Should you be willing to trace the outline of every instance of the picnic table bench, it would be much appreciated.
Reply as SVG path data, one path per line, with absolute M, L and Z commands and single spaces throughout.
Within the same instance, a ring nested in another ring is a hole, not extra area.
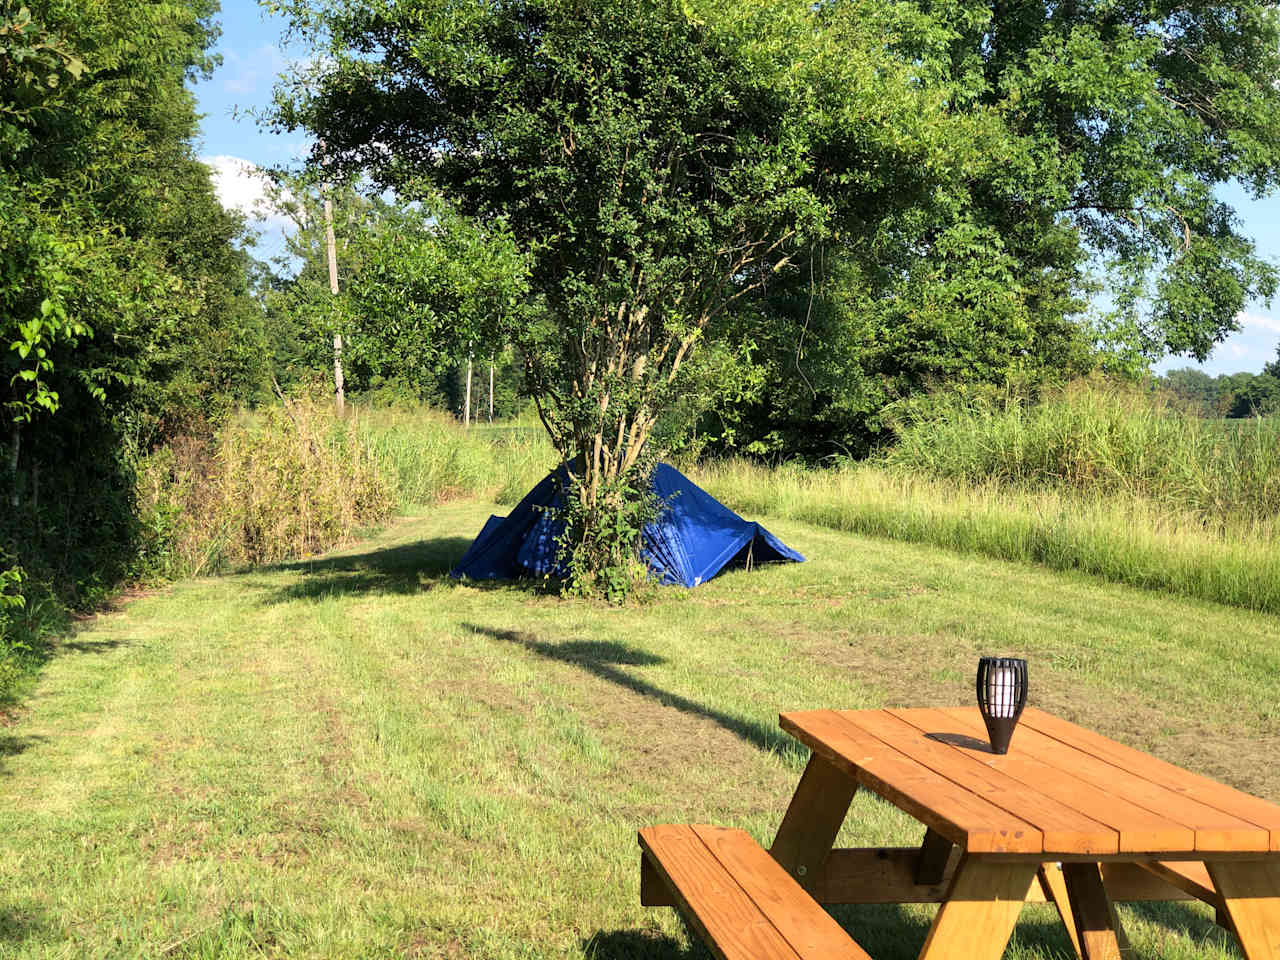
M 1116 901 L 1201 899 L 1216 908 L 1218 922 L 1233 931 L 1247 960 L 1280 960 L 1280 807 L 1173 765 L 1039 710 L 1026 709 L 1008 755 L 992 754 L 977 708 L 936 710 L 813 711 L 780 715 L 781 727 L 811 749 L 811 756 L 768 852 L 742 831 L 701 825 L 661 825 L 640 830 L 642 904 L 675 906 L 721 960 L 836 957 L 863 960 L 869 956 L 824 910 L 823 903 L 940 903 L 919 959 L 999 960 L 1025 901 L 1055 903 L 1078 956 L 1085 960 L 1116 960 L 1131 953 L 1112 905 Z M 872 791 L 923 823 L 925 831 L 920 847 L 832 849 L 858 788 Z

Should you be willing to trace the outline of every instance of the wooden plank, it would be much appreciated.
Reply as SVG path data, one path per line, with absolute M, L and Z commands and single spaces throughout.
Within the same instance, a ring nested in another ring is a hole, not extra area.
M 1043 834 L 1034 826 L 938 775 L 930 769 L 891 748 L 830 710 L 780 715 L 781 727 L 834 764 L 852 773 L 858 782 L 970 852 L 1039 853 L 1043 848 Z
M 639 841 L 657 872 L 668 886 L 685 918 L 720 960 L 801 960 L 800 955 L 762 914 L 737 884 L 727 883 L 724 867 L 689 825 L 667 825 L 645 828 L 639 832 Z
M 640 855 L 640 899 L 641 905 L 646 907 L 677 906 L 676 900 L 670 892 L 664 879 L 659 873 L 651 861 L 648 854 L 642 851 Z
M 835 765 L 825 757 L 815 752 L 811 756 L 771 846 L 770 855 L 806 889 L 811 889 L 836 838 L 857 788 L 857 783 L 850 772 Z
M 915 872 L 920 850 L 914 847 L 837 849 L 832 850 L 812 891 L 814 898 L 823 904 L 924 903 L 939 903 L 944 900 L 959 857 L 959 849 L 953 845 L 951 859 L 937 883 L 920 884 L 915 881 Z
M 1163 880 L 1188 895 L 1216 907 L 1221 906 L 1221 899 L 1218 895 L 1204 863 L 1195 861 L 1145 861 L 1135 864 L 1140 868 Z
M 692 828 L 720 862 L 727 872 L 796 952 L 804 957 L 838 960 L 870 960 L 868 954 L 857 945 L 832 917 L 828 914 L 789 876 L 785 870 L 744 831 L 699 825 Z
M 1035 708 L 1027 708 L 1020 723 L 1195 800 L 1268 830 L 1271 850 L 1280 852 L 1280 806 L 1184 769 Z
M 1000 771 L 1031 789 L 1050 796 L 1107 825 L 1118 832 L 1120 852 L 1163 853 L 1194 851 L 1194 831 L 1153 811 L 1117 796 L 1104 787 L 1097 787 L 1056 766 L 1039 759 L 1038 752 L 1020 748 L 1019 732 L 1014 734 L 1014 744 L 1007 755 L 992 754 L 984 739 L 987 731 L 975 707 L 970 710 L 923 710 L 901 711 L 901 715 L 938 737 L 949 737 L 953 748 L 980 760 L 991 769 Z M 1074 854 L 1073 849 L 1053 849 L 1046 843 L 1045 854 Z
M 952 841 L 930 828 L 926 828 L 926 832 L 918 855 L 914 873 L 914 880 L 917 885 L 937 884 L 941 882 L 955 847 Z
M 943 715 L 925 712 L 888 710 L 884 711 L 862 711 L 843 715 L 847 720 L 944 777 L 1036 827 L 1044 836 L 1044 849 L 1062 853 L 1110 854 L 1119 852 L 1119 835 L 1117 830 L 1024 782 L 1005 775 L 989 763 L 990 753 L 978 755 L 926 737 L 926 725 L 944 723 Z
M 1280 960 L 1280 861 L 1222 861 L 1208 860 L 1206 866 L 1215 888 L 1223 899 L 1224 908 L 1246 960 Z
M 914 877 L 919 850 L 913 847 L 833 849 L 812 892 L 814 899 L 824 904 L 940 903 L 944 900 L 960 857 L 959 849 L 955 848 L 941 880 L 935 884 L 917 884 Z M 1109 895 L 1116 902 L 1147 901 L 1181 901 L 1194 899 L 1195 895 L 1132 862 L 1109 862 L 1102 864 L 1103 880 Z M 1029 902 L 1054 901 L 1038 882 L 1031 885 L 1025 900 Z M 1053 863 L 1054 879 L 1061 880 L 1061 870 Z M 1204 868 L 1200 863 L 1161 865 L 1186 866 Z
M 1061 867 L 1059 863 L 1043 863 L 1037 871 L 1037 879 L 1046 899 L 1055 905 L 1062 921 L 1077 957 L 1083 959 L 1083 950 Z
M 1020 749 L 1082 781 L 1110 792 L 1194 832 L 1195 851 L 1216 852 L 1265 851 L 1269 849 L 1269 832 L 1247 821 L 1152 781 L 1119 765 L 1103 760 L 1060 740 L 1051 737 L 1031 727 L 1018 733 Z M 981 723 L 978 710 L 946 710 L 948 716 L 968 721 L 971 727 Z
M 1081 956 L 1084 960 L 1126 960 L 1132 956 L 1112 903 L 1106 892 L 1098 865 L 1087 863 L 1064 863 L 1062 867 L 1062 874 L 1077 932 L 1076 942 Z
M 1026 893 L 1036 874 L 1037 866 L 1034 862 L 1002 863 L 966 855 L 961 861 L 948 899 L 940 906 L 918 960 L 1000 960 L 1021 910 Z
M 1131 862 L 1103 862 L 1101 866 L 1104 885 L 1111 899 L 1116 902 L 1165 901 L 1183 901 L 1197 898 L 1194 894 L 1171 883 L 1162 874 L 1146 868 L 1153 865 L 1154 861 L 1135 861 Z

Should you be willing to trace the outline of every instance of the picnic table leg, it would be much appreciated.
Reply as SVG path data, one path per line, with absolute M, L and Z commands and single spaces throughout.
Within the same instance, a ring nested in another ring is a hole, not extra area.
M 849 773 L 840 769 L 815 752 L 810 758 L 769 851 L 775 860 L 795 878 L 800 885 L 811 892 L 821 877 L 823 866 L 833 846 L 858 786 Z
M 1076 939 L 1082 960 L 1129 960 L 1133 954 L 1103 882 L 1100 866 L 1096 863 L 1063 863 L 1062 874 L 1077 934 Z
M 941 904 L 918 960 L 1000 960 L 1004 952 L 1038 867 L 1035 863 L 999 863 L 966 854 L 960 862 L 947 900 Z
M 1280 956 L 1280 862 L 1260 861 L 1208 861 L 1206 865 L 1216 890 L 1222 898 L 1224 907 L 1246 960 L 1277 960 Z
M 1084 956 L 1061 867 L 1059 863 L 1042 863 L 1038 869 L 1037 876 L 1042 890 L 1047 900 L 1056 906 L 1073 947 L 1077 957 L 1084 960 Z

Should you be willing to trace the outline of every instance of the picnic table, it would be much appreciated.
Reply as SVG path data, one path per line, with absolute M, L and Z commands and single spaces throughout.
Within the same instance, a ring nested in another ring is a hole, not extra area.
M 721 960 L 753 958 L 867 958 L 865 951 L 822 909 L 821 904 L 939 902 L 919 960 L 999 960 L 1025 901 L 1042 900 L 1056 904 L 1078 956 L 1086 960 L 1114 960 L 1131 955 L 1113 906 L 1114 901 L 1200 899 L 1216 907 L 1218 922 L 1234 932 L 1246 959 L 1280 958 L 1280 807 L 1148 755 L 1041 710 L 1026 709 L 1007 755 L 993 754 L 977 708 L 797 712 L 780 715 L 781 727 L 811 749 L 811 756 L 769 851 L 763 851 L 744 831 L 697 825 L 666 825 L 640 830 L 642 904 L 676 906 Z M 871 791 L 917 819 L 926 828 L 920 847 L 832 849 L 858 787 Z

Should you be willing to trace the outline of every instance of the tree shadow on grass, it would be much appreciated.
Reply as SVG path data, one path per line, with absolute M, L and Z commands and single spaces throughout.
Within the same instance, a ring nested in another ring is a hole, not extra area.
M 799 759 L 806 759 L 809 751 L 776 727 L 724 712 L 663 689 L 620 668 L 658 665 L 667 662 L 664 658 L 618 642 L 581 640 L 556 643 L 540 640 L 533 633 L 484 627 L 474 624 L 463 624 L 464 628 L 500 641 L 517 645 L 539 656 L 579 667 L 598 677 L 678 711 L 711 720 L 748 743 L 766 752 L 795 755 Z
M 23 907 L 16 905 L 0 905 L 0 943 L 24 941 L 35 935 L 49 930 L 49 925 L 43 912 L 33 907 Z
M 21 736 L 0 734 L 0 775 L 6 775 L 6 759 L 18 755 L 38 744 L 46 742 L 48 738 L 43 736 Z
M 131 646 L 134 641 L 121 638 L 104 638 L 93 640 L 62 640 L 54 644 L 52 651 L 54 655 L 77 654 L 104 654 L 124 646 Z
M 341 596 L 372 594 L 412 594 L 434 589 L 459 585 L 449 574 L 471 544 L 471 538 L 449 537 L 428 540 L 356 554 L 349 554 L 315 560 L 286 563 L 263 568 L 267 571 L 295 571 L 303 574 L 302 580 L 271 593 L 263 602 L 268 605 L 299 600 L 321 600 Z M 467 586 L 480 589 L 511 589 L 512 581 L 468 581 Z
M 702 960 L 711 956 L 695 937 L 690 938 L 695 942 L 691 948 L 686 948 L 672 938 L 651 929 L 600 931 L 581 943 L 583 955 L 591 960 Z

